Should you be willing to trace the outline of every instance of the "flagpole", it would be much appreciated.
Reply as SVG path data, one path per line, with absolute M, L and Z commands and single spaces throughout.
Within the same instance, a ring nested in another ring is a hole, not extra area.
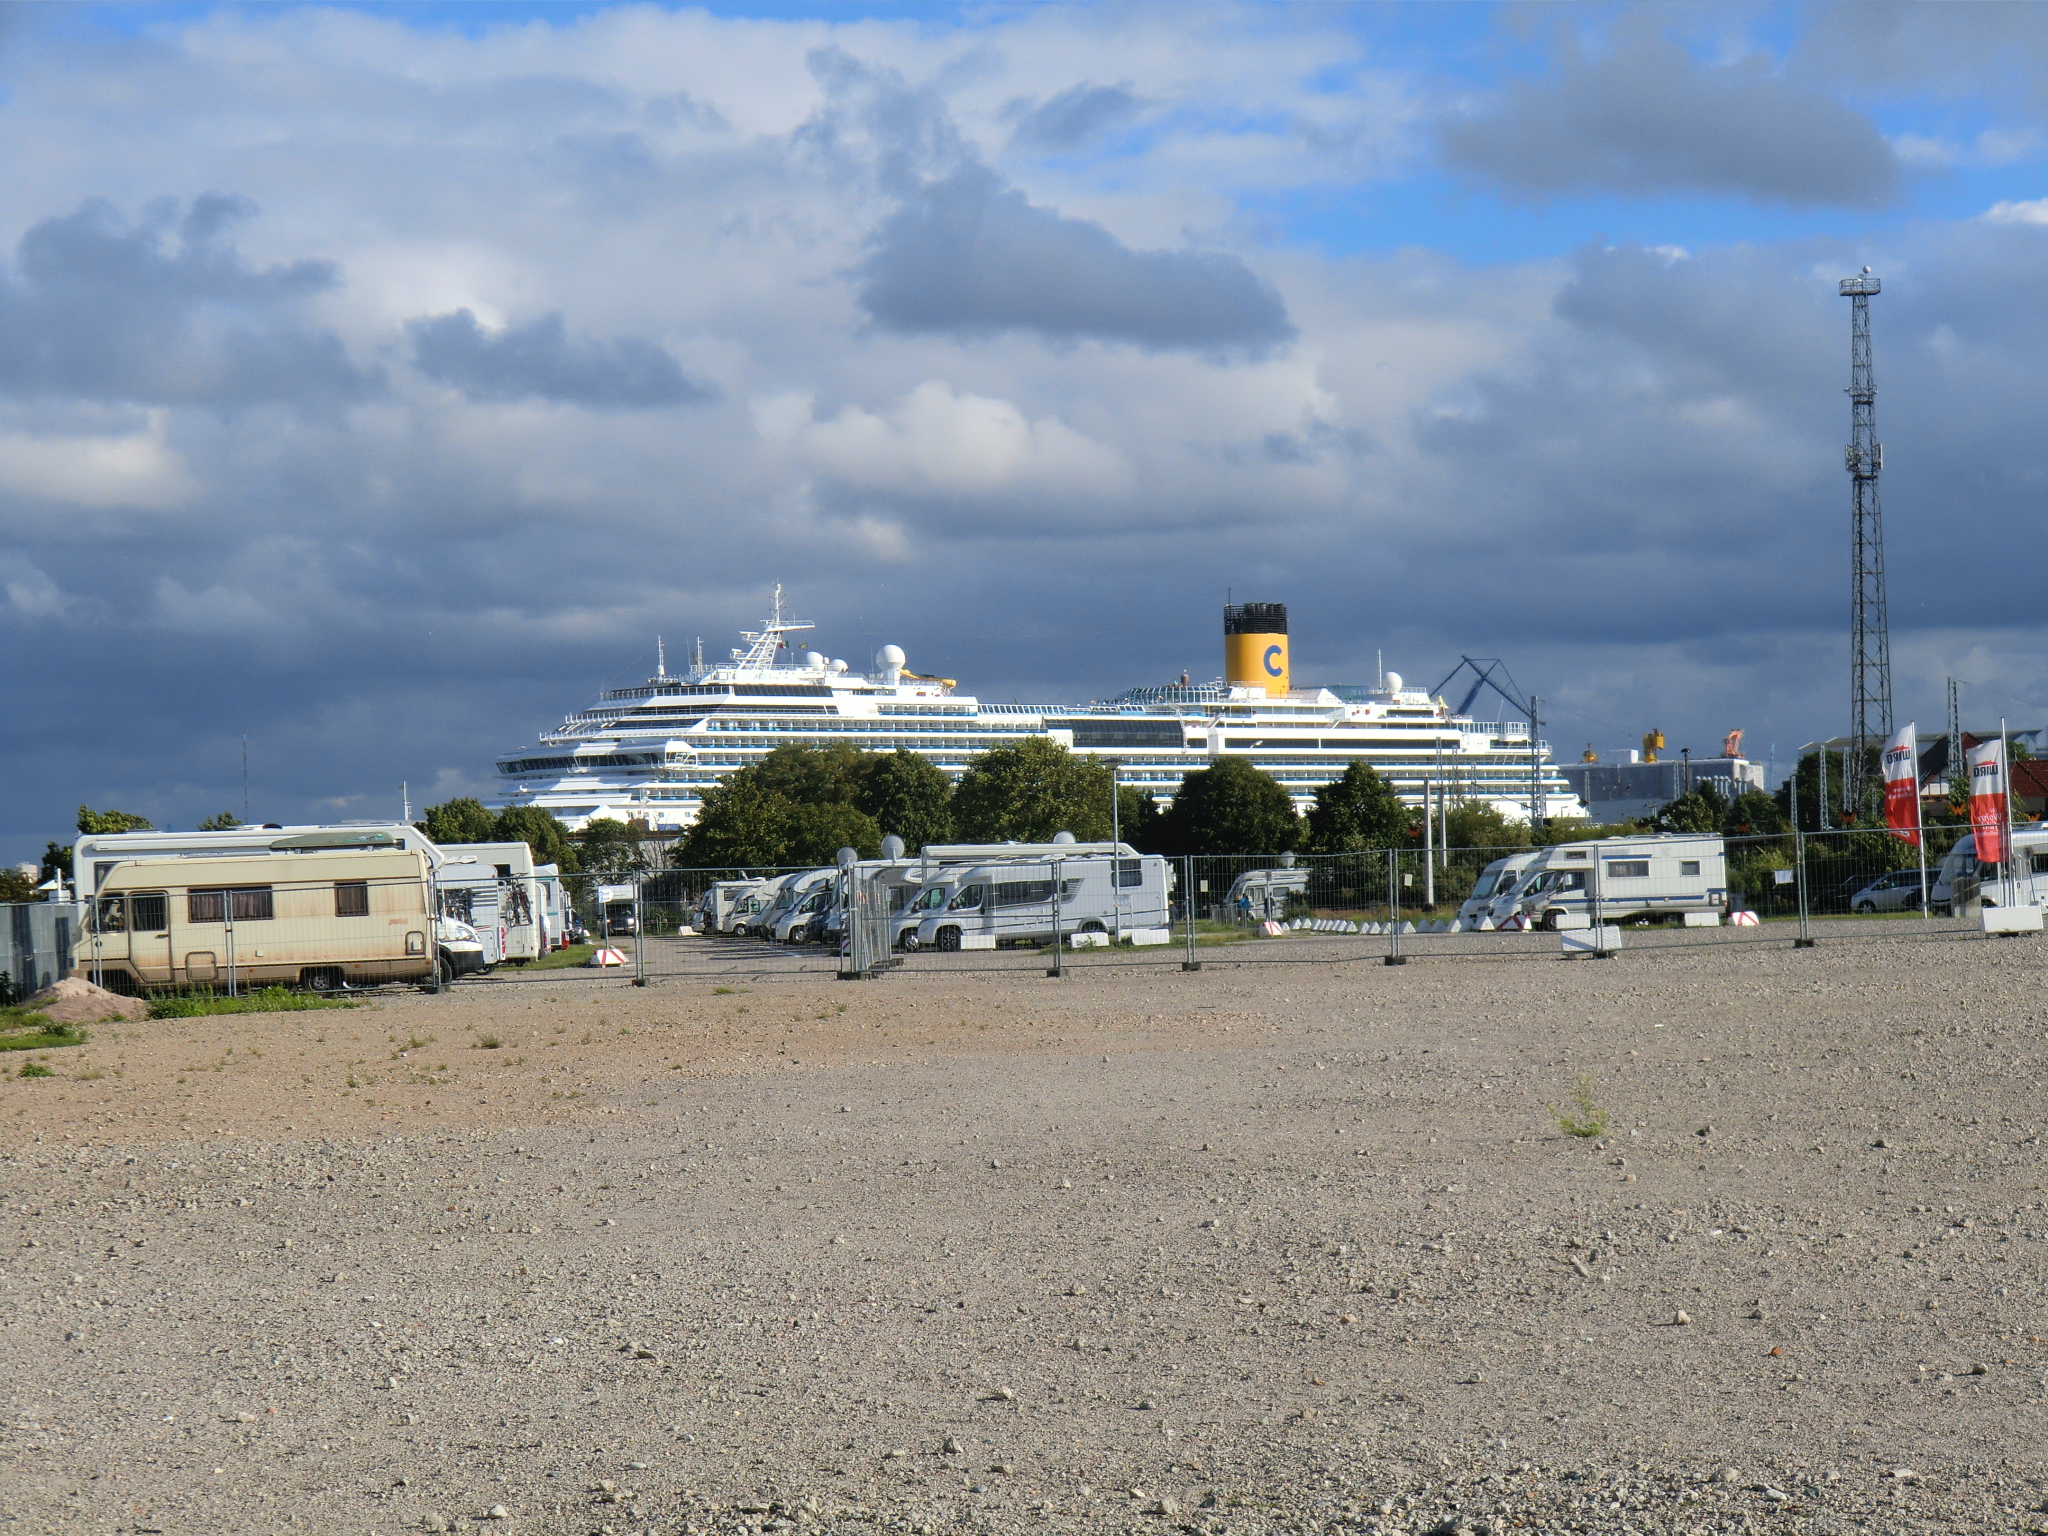
M 2001 864 L 2006 890 L 2006 904 L 2009 909 L 2014 903 L 2014 891 L 2011 868 L 2013 847 L 2012 836 L 2010 773 L 2010 748 L 2006 717 L 2001 716 L 2001 788 L 2003 796 L 2004 831 Z
M 1917 730 L 1914 739 L 1913 787 L 1915 812 L 1916 839 L 1919 856 L 1920 907 L 1923 920 L 1930 918 L 1930 910 L 1927 873 L 1927 859 L 1924 818 L 1924 809 L 1918 765 Z

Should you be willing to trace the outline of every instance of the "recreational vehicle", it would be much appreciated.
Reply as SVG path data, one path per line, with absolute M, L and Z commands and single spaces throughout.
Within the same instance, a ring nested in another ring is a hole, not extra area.
M 1172 883 L 1167 859 L 1157 856 L 1084 856 L 1001 861 L 943 867 L 892 924 L 894 940 L 905 949 L 934 948 L 944 951 L 1009 943 L 1045 943 L 1060 934 L 1095 933 L 1167 927 Z
M 1491 861 L 1480 874 L 1467 900 L 1461 905 L 1457 918 L 1460 925 L 1468 929 L 1477 927 L 1481 920 L 1489 916 L 1496 897 L 1512 888 L 1541 851 L 1533 849 Z
M 417 850 L 359 849 L 201 859 L 170 857 L 116 861 L 98 879 L 86 940 L 79 948 L 73 974 L 128 993 L 158 988 L 281 985 L 326 989 L 428 979 L 438 961 L 444 981 L 483 968 L 483 948 L 471 928 L 430 914 L 427 859 Z
M 1491 909 L 1496 925 L 1518 917 L 1527 925 L 1554 929 L 1592 920 L 1596 903 L 1600 923 L 1680 918 L 1689 913 L 1724 913 L 1727 907 L 1727 885 L 1723 839 L 1716 835 L 1652 834 L 1552 846 L 1539 850 L 1506 895 L 1497 897 Z
M 804 899 L 821 887 L 829 887 L 837 871 L 832 866 L 797 873 L 781 877 L 771 899 L 747 920 L 744 931 L 754 937 L 773 940 L 783 922 Z
M 111 868 L 122 860 L 164 857 L 258 857 L 270 854 L 349 849 L 421 850 L 438 866 L 442 852 L 418 829 L 403 823 L 366 822 L 334 825 L 242 825 L 213 831 L 184 833 L 153 831 L 79 835 L 73 846 L 73 869 L 81 900 L 91 895 Z
M 692 916 L 690 925 L 706 935 L 726 932 L 742 901 L 760 890 L 765 882 L 759 879 L 738 880 L 713 882 L 703 893 Z
M 1982 906 L 2048 905 L 2048 827 L 2037 824 L 2011 830 L 2011 870 L 1977 860 L 1974 833 L 1965 833 L 1930 875 L 1929 903 L 1935 911 L 1951 914 L 1973 901 Z
M 436 880 L 443 913 L 475 927 L 484 945 L 487 966 L 506 961 L 521 966 L 547 953 L 549 946 L 543 920 L 545 908 L 530 846 L 522 841 L 442 845 Z

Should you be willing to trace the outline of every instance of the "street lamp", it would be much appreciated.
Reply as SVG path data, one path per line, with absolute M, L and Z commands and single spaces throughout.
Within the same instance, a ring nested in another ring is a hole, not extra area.
M 1104 761 L 1110 769 L 1112 826 L 1111 882 L 1112 886 L 1112 918 L 1113 936 L 1119 943 L 1121 936 L 1120 924 L 1122 901 L 1120 875 L 1120 801 L 1118 775 L 1123 760 L 1116 757 L 1105 757 Z

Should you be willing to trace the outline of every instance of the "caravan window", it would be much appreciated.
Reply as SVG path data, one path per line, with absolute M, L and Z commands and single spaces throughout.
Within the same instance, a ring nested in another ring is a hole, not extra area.
M 957 911 L 976 909 L 983 905 L 984 887 L 977 884 L 964 887 L 948 905 L 948 910 Z
M 167 898 L 163 892 L 130 896 L 132 927 L 137 932 L 161 933 L 168 929 Z
M 2048 850 L 2036 850 L 2031 853 L 2031 871 L 2036 874 L 2048 873 Z
M 236 922 L 272 920 L 274 914 L 272 887 L 264 886 L 188 892 L 188 921 L 194 924 L 220 923 L 227 919 Z
M 125 932 L 125 904 L 122 897 L 101 898 L 99 903 L 96 930 L 103 934 Z
M 1141 859 L 1117 859 L 1116 864 L 1116 885 L 1120 887 L 1140 887 L 1143 883 L 1143 867 Z
M 1696 860 L 1681 861 L 1680 871 L 1681 877 L 1698 877 L 1701 872 L 1701 862 Z
M 1649 860 L 1611 860 L 1606 863 L 1606 873 L 1610 878 L 1647 878 L 1649 874 Z
M 1030 905 L 1047 905 L 1052 901 L 1054 887 L 1050 880 L 1001 882 L 995 886 L 994 904 L 999 907 Z
M 335 917 L 360 917 L 369 915 L 369 897 L 367 881 L 336 882 L 334 887 L 335 905 Z

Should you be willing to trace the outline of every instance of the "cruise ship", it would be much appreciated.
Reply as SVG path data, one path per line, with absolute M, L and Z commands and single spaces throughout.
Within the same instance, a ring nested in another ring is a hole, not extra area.
M 597 817 L 640 823 L 658 834 L 692 826 L 706 791 L 783 744 L 848 745 L 880 753 L 906 748 L 928 758 L 956 781 L 977 754 L 1031 735 L 1053 739 L 1082 754 L 1116 759 L 1119 781 L 1168 801 L 1184 777 L 1225 755 L 1243 756 L 1284 785 L 1301 811 L 1354 760 L 1369 763 L 1412 804 L 1421 805 L 1427 783 L 1452 802 L 1481 801 L 1523 820 L 1539 787 L 1546 818 L 1583 818 L 1585 808 L 1524 721 L 1476 722 L 1389 671 L 1375 687 L 1295 688 L 1291 680 L 1285 607 L 1275 603 L 1236 604 L 1225 610 L 1225 675 L 1214 682 L 1134 688 L 1112 701 L 1076 706 L 997 704 L 958 692 L 954 680 L 909 671 L 901 648 L 885 644 L 866 674 L 792 642 L 812 624 L 786 618 L 779 586 L 770 617 L 721 663 L 705 664 L 700 652 L 684 674 L 671 677 L 663 659 L 645 684 L 612 689 L 525 748 L 498 757 L 493 809 L 533 805 L 576 830 Z

